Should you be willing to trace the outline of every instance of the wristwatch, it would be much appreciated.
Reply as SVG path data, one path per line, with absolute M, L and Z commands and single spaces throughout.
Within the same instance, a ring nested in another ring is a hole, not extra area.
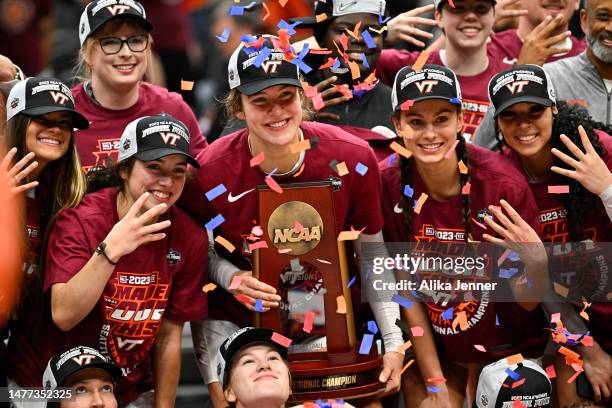
M 102 255 L 110 264 L 114 266 L 117 265 L 117 262 L 113 262 L 108 256 L 105 252 L 107 245 L 103 240 L 98 246 L 95 251 L 98 255 Z

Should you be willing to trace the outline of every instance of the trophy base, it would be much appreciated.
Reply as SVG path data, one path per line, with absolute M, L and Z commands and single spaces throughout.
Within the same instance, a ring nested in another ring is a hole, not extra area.
M 350 353 L 342 353 L 340 360 L 346 360 L 350 354 L 350 362 L 339 364 L 333 362 L 338 355 L 328 354 L 329 359 L 325 360 L 297 361 L 289 361 L 292 377 L 292 383 L 293 397 L 300 401 L 310 401 L 320 399 L 343 399 L 348 400 L 370 396 L 378 393 L 384 389 L 384 384 L 380 383 L 378 379 L 382 364 L 382 356 L 362 355 L 355 352 Z

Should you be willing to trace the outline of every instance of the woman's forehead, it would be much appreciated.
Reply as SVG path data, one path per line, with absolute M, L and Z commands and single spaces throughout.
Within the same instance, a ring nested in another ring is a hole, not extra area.
M 126 19 L 116 19 L 110 21 L 106 23 L 96 32 L 95 36 L 98 37 L 108 36 L 123 30 L 131 32 L 135 34 L 141 34 L 147 31 L 137 22 L 132 20 Z

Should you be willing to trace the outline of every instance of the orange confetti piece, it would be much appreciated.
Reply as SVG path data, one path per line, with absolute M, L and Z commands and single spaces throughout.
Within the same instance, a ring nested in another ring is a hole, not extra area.
M 420 214 L 421 211 L 424 204 L 428 198 L 428 196 L 427 194 L 423 192 L 417 201 L 414 211 L 416 214 Z
M 284 254 L 292 252 L 292 248 L 286 248 L 282 249 L 278 249 L 277 253 L 278 252 L 280 254 Z
M 580 360 L 580 355 L 577 353 L 561 345 L 558 351 L 558 352 L 566 357 L 566 361 L 571 362 L 576 362 Z
M 556 282 L 553 282 L 554 290 L 556 293 L 566 298 L 567 298 L 569 291 L 569 289 L 562 285 Z
M 425 65 L 429 58 L 430 54 L 428 51 L 422 51 L 413 65 L 412 68 L 415 71 L 421 71 L 424 65 Z
M 216 289 L 217 287 L 217 285 L 213 283 L 209 283 L 205 285 L 204 285 L 202 289 L 203 292 L 207 293 L 212 291 Z
M 351 231 L 342 231 L 338 236 L 337 240 L 340 241 L 349 241 L 358 239 L 359 235 L 360 235 L 361 231 L 357 231 L 353 230 Z
M 469 325 L 467 321 L 466 312 L 462 311 L 457 313 L 452 325 L 453 330 L 455 330 L 458 325 L 462 331 L 468 330 L 469 326 Z
M 314 107 L 315 111 L 319 111 L 325 107 L 325 102 L 323 99 L 321 94 L 318 93 L 311 98 L 313 105 L 313 109 Z
M 309 150 L 311 148 L 310 141 L 309 139 L 305 139 L 301 141 L 294 143 L 289 146 L 291 153 L 298 153 L 305 150 Z
M 515 354 L 510 356 L 506 358 L 506 361 L 508 365 L 512 365 L 517 364 L 523 361 L 524 361 L 524 357 L 519 353 L 520 354 Z
M 265 179 L 266 184 L 271 188 L 271 189 L 279 194 L 283 194 L 283 190 L 276 181 L 270 176 L 265 177 Z
M 218 236 L 216 237 L 215 238 L 215 242 L 216 242 L 222 246 L 231 253 L 235 250 L 235 246 L 229 241 L 223 237 L 222 236 Z
M 324 259 L 320 259 L 318 258 L 316 259 L 318 262 L 322 262 L 321 263 L 330 265 L 332 264 L 331 262 Z
M 471 191 L 471 184 L 472 183 L 468 182 L 463 186 L 461 191 L 463 195 L 469 195 Z M 482 224 L 480 225 L 485 225 L 483 224 Z M 486 228 L 487 227 L 483 228 L 486 229 Z
M 278 0 L 280 5 L 282 6 L 280 7 L 284 7 L 287 4 L 288 0 Z
M 586 320 L 589 321 L 589 315 L 586 313 L 587 312 L 583 310 L 580 312 L 580 316 Z
M 343 176 L 349 174 L 349 171 L 345 162 L 341 162 L 336 165 L 336 168 L 339 176 Z
M 412 152 L 404 147 L 398 143 L 394 141 L 389 146 L 393 151 L 408 159 L 412 156 Z
M 412 345 L 412 343 L 409 339 L 408 341 L 404 343 L 398 347 L 397 352 L 401 354 L 404 354 L 406 350 L 410 348 Z
M 183 91 L 192 91 L 194 86 L 194 81 L 190 81 L 182 80 L 181 81 L 180 89 Z
M 265 21 L 271 14 L 271 13 L 266 3 L 264 2 L 262 3 L 264 10 L 265 8 L 266 13 L 262 19 L 262 21 Z
M 413 364 L 415 360 L 413 359 L 412 359 L 405 364 L 401 371 L 400 375 L 401 375 Z
M 305 163 L 303 163 L 298 171 L 299 172 L 296 172 L 293 176 L 293 177 L 297 177 L 304 171 L 305 167 Z
M 409 140 L 413 138 L 414 133 L 413 129 L 409 126 L 408 125 L 403 128 L 399 130 L 398 129 L 398 134 L 402 137 L 403 137 Z
M 265 153 L 261 152 L 255 156 L 251 158 L 250 163 L 250 167 L 254 167 L 260 164 L 264 161 L 264 154 Z
M 358 63 L 357 63 L 353 61 L 349 60 L 348 63 L 350 70 L 352 79 L 354 80 L 360 78 L 361 74 Z
M 317 23 L 319 23 L 327 19 L 327 15 L 326 13 L 317 14 L 315 18 Z
M 468 169 L 466 165 L 464 164 L 462 160 L 460 160 L 458 164 L 459 170 L 461 174 L 468 174 Z
M 526 378 L 523 378 L 519 380 L 514 382 L 513 383 L 511 387 L 512 389 L 516 388 L 521 385 L 526 381 Z
M 343 295 L 341 295 L 336 298 L 337 308 L 337 309 L 336 313 L 341 314 L 346 314 L 346 303 L 345 299 Z

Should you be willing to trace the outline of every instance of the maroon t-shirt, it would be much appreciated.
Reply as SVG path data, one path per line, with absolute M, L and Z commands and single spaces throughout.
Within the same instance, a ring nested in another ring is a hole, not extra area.
M 162 319 L 182 322 L 206 318 L 207 314 L 207 296 L 201 290 L 206 281 L 207 237 L 200 227 L 177 207 L 171 207 L 159 220 L 170 219 L 172 226 L 165 231 L 167 238 L 140 247 L 130 254 L 121 258 L 107 284 L 102 297 L 92 311 L 72 330 L 62 333 L 54 326 L 50 317 L 37 332 L 45 335 L 34 335 L 28 348 L 20 351 L 20 360 L 16 367 L 16 382 L 22 386 L 40 386 L 43 372 L 49 358 L 63 349 L 76 344 L 88 345 L 99 350 L 122 368 L 124 376 L 119 384 L 123 404 L 132 401 L 139 393 L 152 388 L 150 352 Z M 118 220 L 116 205 L 117 189 L 110 188 L 86 195 L 78 208 L 64 210 L 59 216 L 49 239 L 44 288 L 49 294 L 53 284 L 67 282 L 81 270 Z
M 488 84 L 491 78 L 497 73 L 508 68 L 502 63 L 502 59 L 489 53 L 489 63 L 486 69 L 478 75 L 470 76 L 466 76 L 456 75 L 461 88 L 462 98 L 462 106 L 464 113 L 464 125 L 462 129 L 462 133 L 467 140 L 471 140 L 476 132 L 476 130 L 487 110 L 490 103 L 488 95 Z M 386 49 L 381 52 L 380 60 L 377 65 L 377 69 L 383 82 L 392 87 L 396 75 L 399 70 L 404 67 L 413 65 L 421 53 L 417 51 L 411 52 L 404 50 Z M 439 51 L 433 51 L 429 57 L 427 63 L 444 66 Z
M 538 205 L 541 227 L 541 237 L 544 242 L 566 243 L 571 241 L 568 234 L 566 219 L 567 211 L 558 194 L 548 194 L 548 185 L 567 185 L 567 178 L 555 174 L 551 179 L 542 182 L 529 184 Z M 586 310 L 589 317 L 587 324 L 596 340 L 607 353 L 612 354 L 612 326 L 609 321 L 612 316 L 612 302 L 592 302 L 591 307 Z M 598 242 L 612 242 L 612 225 L 602 204 L 598 202 L 596 208 L 589 211 L 583 221 L 583 239 Z M 596 290 L 592 285 L 598 286 L 608 275 L 608 266 L 604 265 L 605 269 L 594 271 L 595 275 L 583 276 L 574 276 L 576 268 L 571 266 L 568 270 L 560 269 L 556 274 L 556 278 L 561 280 L 561 284 L 571 289 L 581 287 L 590 288 Z M 607 133 L 596 131 L 603 147 L 607 154 L 604 159 L 607 165 L 608 169 L 612 170 L 612 138 Z M 509 149 L 505 148 L 504 153 L 516 167 L 520 171 L 527 177 L 516 153 Z M 582 310 L 582 303 L 577 310 Z M 554 263 L 558 266 L 562 261 Z
M 359 127 L 341 125 L 337 125 L 338 127 L 359 138 L 367 142 L 374 152 L 377 161 L 383 160 L 393 153 L 389 146 L 394 141 L 398 141 L 398 137 L 391 138 L 370 129 Z
M 78 131 L 76 137 L 77 147 L 82 166 L 86 171 L 98 164 L 102 166 L 109 155 L 116 161 L 118 156 L 118 144 L 125 127 L 134 120 L 144 116 L 166 113 L 183 122 L 190 132 L 190 152 L 194 157 L 207 146 L 206 140 L 199 129 L 197 121 L 192 111 L 179 94 L 171 92 L 164 88 L 144 82 L 140 82 L 139 98 L 136 104 L 126 110 L 111 110 L 101 106 L 91 99 L 84 89 L 84 84 L 80 84 L 72 89 L 75 101 L 75 108 L 91 122 L 88 129 Z
M 230 241 L 237 249 L 230 257 L 219 247 L 220 252 L 242 270 L 252 270 L 250 255 L 241 250 L 257 219 L 257 200 L 256 187 L 265 183 L 266 174 L 257 167 L 250 167 L 251 154 L 248 145 L 248 130 L 244 129 L 215 141 L 197 158 L 202 165 L 198 175 L 200 186 L 192 185 L 181 197 L 182 205 L 203 224 L 220 213 L 226 219 L 214 232 Z M 276 178 L 278 183 L 323 181 L 331 177 L 342 181 L 340 189 L 334 192 L 334 206 L 338 231 L 348 230 L 352 225 L 355 229 L 365 228 L 364 233 L 373 234 L 380 231 L 383 226 L 380 204 L 380 181 L 376 158 L 367 143 L 334 126 L 315 122 L 303 122 L 301 128 L 305 139 L 319 138 L 318 146 L 305 152 L 303 171 L 297 177 Z M 225 290 L 216 290 L 210 293 L 210 318 L 234 321 L 238 326 L 251 324 L 251 314 Z M 208 202 L 203 194 L 222 183 L 229 192 Z M 329 166 L 332 160 L 346 163 L 349 173 L 341 177 Z M 364 176 L 354 171 L 359 162 L 368 168 Z M 232 202 L 228 201 L 230 192 L 233 199 L 241 197 Z
M 444 319 L 442 315 L 453 304 L 440 305 L 426 301 L 425 306 L 431 321 L 436 341 L 440 346 L 445 359 L 458 362 L 487 362 L 520 352 L 529 355 L 536 355 L 542 351 L 549 335 L 544 329 L 546 321 L 540 307 L 529 313 L 515 303 L 473 302 L 454 304 L 455 312 L 465 310 L 469 328 L 464 331 L 452 328 L 453 319 Z M 537 231 L 539 227 L 536 204 L 523 177 L 500 155 L 473 144 L 468 144 L 467 149 L 471 164 L 470 175 L 471 219 L 478 219 L 478 212 L 486 209 L 490 205 L 499 205 L 500 199 L 504 199 Z M 457 196 L 443 202 L 429 197 L 418 214 L 413 214 L 413 235 L 417 242 L 445 241 L 466 242 L 462 211 L 462 197 Z M 405 229 L 404 214 L 398 210 L 402 191 L 397 157 L 390 166 L 387 161 L 381 163 L 383 213 L 385 220 L 384 234 L 386 242 L 407 242 L 413 240 L 407 236 Z M 415 200 L 425 191 L 425 187 L 417 171 L 413 169 L 412 186 Z M 482 242 L 482 236 L 486 231 L 472 221 L 471 228 L 473 239 Z M 478 351 L 473 345 L 483 345 L 487 352 Z M 496 326 L 496 316 L 500 324 Z
M 502 69 L 508 69 L 517 62 L 523 43 L 516 29 L 510 29 L 490 35 L 492 36 L 487 48 L 489 57 L 500 58 L 505 67 Z M 549 58 L 545 62 L 547 63 L 574 56 L 581 54 L 587 47 L 586 41 L 580 40 L 573 36 L 570 36 L 572 46 L 570 51 L 565 54 L 555 55 Z

